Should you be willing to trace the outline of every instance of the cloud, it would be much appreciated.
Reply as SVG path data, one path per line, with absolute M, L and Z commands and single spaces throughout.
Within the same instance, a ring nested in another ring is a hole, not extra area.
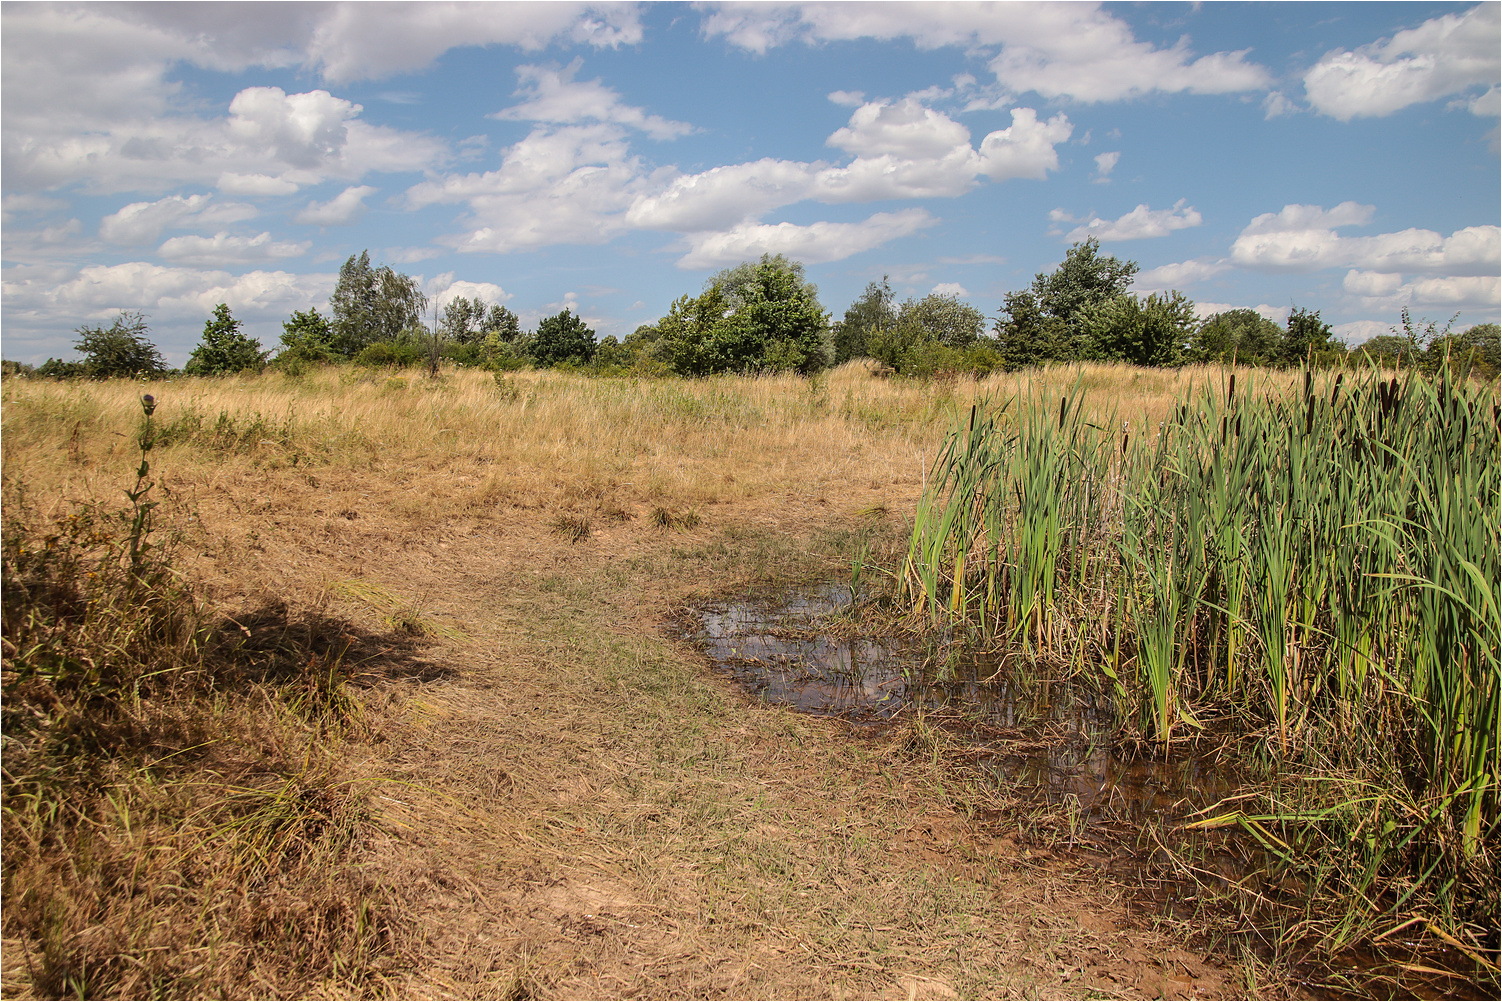
M 446 235 L 438 241 L 461 252 L 506 252 L 526 248 L 565 244 L 600 244 L 627 230 L 625 215 L 634 200 L 659 182 L 660 176 L 631 154 L 623 131 L 612 123 L 554 128 L 540 125 L 508 150 L 498 170 L 425 181 L 409 189 L 405 198 L 409 209 L 444 203 L 466 203 L 470 211 L 462 222 L 469 232 Z
M 1279 91 L 1270 91 L 1263 100 L 1264 118 L 1269 121 L 1274 118 L 1296 113 L 1300 110 L 1296 103 L 1292 101 Z
M 1094 180 L 1097 183 L 1104 183 L 1108 181 L 1110 175 L 1119 161 L 1120 151 L 1101 153 L 1094 157 L 1096 168 L 1096 176 Z
M 154 202 L 136 202 L 128 204 L 101 220 L 98 235 L 107 242 L 129 246 L 142 246 L 154 243 L 165 229 L 227 225 L 253 218 L 259 213 L 254 206 L 242 203 L 214 202 L 211 195 L 197 194 L 189 196 L 174 195 Z
M 812 194 L 822 165 L 764 158 L 753 162 L 721 166 L 696 174 L 678 176 L 661 192 L 638 197 L 627 212 L 626 220 L 632 227 L 687 232 L 722 229 L 780 207 L 803 200 Z
M 1039 122 L 1032 108 L 1013 108 L 1011 127 L 988 134 L 981 144 L 982 172 L 994 181 L 1022 178 L 1043 180 L 1048 171 L 1059 169 L 1055 146 L 1068 140 L 1073 128 L 1065 115 L 1059 114 L 1045 122 Z
M 1096 4 L 898 3 L 720 4 L 701 24 L 705 36 L 722 36 L 733 45 L 756 53 L 794 42 L 813 44 L 868 38 L 881 40 L 910 39 L 921 48 L 952 46 L 974 49 L 1001 47 L 989 64 L 1000 86 L 1016 93 L 1032 91 L 1048 98 L 1064 97 L 1084 102 L 1118 100 L 1155 92 L 1228 93 L 1265 88 L 1272 77 L 1263 67 L 1247 61 L 1247 51 L 1223 52 L 1195 58 L 1186 37 L 1167 49 L 1136 40 L 1130 27 Z
M 466 203 L 471 211 L 464 221 L 471 232 L 450 235 L 439 241 L 458 250 L 499 252 L 563 243 L 602 243 L 629 229 L 646 229 L 745 240 L 768 212 L 806 200 L 833 204 L 880 200 L 959 196 L 974 188 L 979 178 L 1043 177 L 1058 166 L 1055 145 L 1066 140 L 1073 128 L 1063 114 L 1041 123 L 1032 109 L 1013 109 L 1011 127 L 990 133 L 975 150 L 967 128 L 911 100 L 863 104 L 829 142 L 858 154 L 845 166 L 768 158 L 682 175 L 670 169 L 652 170 L 630 151 L 624 129 L 616 123 L 562 126 L 540 125 L 506 152 L 500 169 L 479 174 L 453 175 L 416 184 L 406 192 L 408 209 L 441 203 Z M 819 229 L 820 239 L 849 229 Z M 690 258 L 711 245 L 699 239 Z
M 264 232 L 254 237 L 240 237 L 221 232 L 211 237 L 190 235 L 168 238 L 157 250 L 158 255 L 169 262 L 196 267 L 215 267 L 270 262 L 305 255 L 311 245 L 309 241 L 297 242 L 272 241 L 270 232 Z
M 742 224 L 724 232 L 696 235 L 690 238 L 690 251 L 677 262 L 678 267 L 688 270 L 725 266 L 766 254 L 781 253 L 811 264 L 841 260 L 936 224 L 939 220 L 925 210 L 916 208 L 893 213 L 878 213 L 859 223 L 819 222 L 804 226 L 789 223 L 767 224 Z
M 47 356 L 70 357 L 74 335 L 57 331 L 56 317 L 67 316 L 70 323 L 108 322 L 122 310 L 142 311 L 151 320 L 152 338 L 172 362 L 180 365 L 201 335 L 203 324 L 218 303 L 226 303 L 254 336 L 273 344 L 281 323 L 295 310 L 325 308 L 338 276 L 331 274 L 294 274 L 283 271 L 254 270 L 237 276 L 225 271 L 163 266 L 140 261 L 113 265 L 94 265 L 79 269 L 7 269 L 2 291 L 6 306 L 6 338 L 26 344 L 36 362 Z
M 857 107 L 863 104 L 865 99 L 865 92 L 837 90 L 829 93 L 827 99 L 838 106 Z
M 1134 278 L 1133 287 L 1141 291 L 1164 291 L 1187 286 L 1223 274 L 1231 268 L 1230 263 L 1224 259 L 1216 260 L 1198 259 L 1164 265 L 1140 272 Z
M 849 124 L 833 133 L 826 143 L 858 156 L 891 156 L 909 159 L 939 159 L 961 146 L 969 149 L 970 130 L 942 113 L 924 106 L 916 98 L 908 97 L 894 104 L 875 102 L 864 104 L 852 114 Z
M 625 105 L 616 92 L 604 86 L 600 80 L 577 82 L 572 79 L 582 65 L 582 59 L 577 58 L 565 68 L 524 65 L 517 68 L 520 86 L 516 93 L 527 98 L 522 103 L 488 116 L 500 120 L 537 121 L 565 124 L 573 124 L 588 121 L 611 122 L 644 132 L 652 138 L 662 140 L 672 139 L 695 131 L 691 125 L 647 114 L 642 108 Z
M 423 69 L 452 47 L 504 44 L 535 52 L 561 40 L 603 49 L 638 44 L 643 34 L 637 5 L 621 3 L 440 3 L 383 3 L 377 17 L 362 3 L 340 4 L 320 20 L 307 47 L 309 61 L 319 67 L 325 79 L 338 82 L 376 78 Z
M 932 294 L 943 296 L 960 297 L 966 297 L 971 294 L 959 283 L 949 282 L 936 284 L 931 290 Z
M 1364 297 L 1388 297 L 1397 292 L 1402 285 L 1402 275 L 1398 273 L 1387 273 L 1353 270 L 1347 273 L 1342 283 L 1343 290 L 1353 295 Z
M 1374 337 L 1391 333 L 1392 327 L 1379 321 L 1364 320 L 1332 325 L 1332 329 L 1336 336 L 1349 345 L 1356 346 L 1364 343 Z
M 368 124 L 358 119 L 362 107 L 321 90 L 289 95 L 277 87 L 249 87 L 231 100 L 226 118 L 205 118 L 173 114 L 145 118 L 139 114 L 65 128 L 54 122 L 31 119 L 31 115 L 5 115 L 4 167 L 7 185 L 20 190 L 46 189 L 78 181 L 94 192 L 156 191 L 187 183 L 217 186 L 239 195 L 284 194 L 329 179 L 356 179 L 368 173 L 430 169 L 447 155 L 444 144 L 427 136 Z
M 324 203 L 312 202 L 294 216 L 294 223 L 323 226 L 347 225 L 356 221 L 365 213 L 364 199 L 379 190 L 373 186 L 364 185 L 348 187 L 334 198 Z
M 1140 204 L 1131 211 L 1115 220 L 1105 220 L 1093 215 L 1085 221 L 1077 220 L 1056 209 L 1050 215 L 1056 221 L 1079 222 L 1078 226 L 1068 232 L 1065 239 L 1071 242 L 1078 242 L 1092 237 L 1102 242 L 1109 242 L 1148 238 L 1163 237 L 1176 230 L 1200 226 L 1202 222 L 1201 214 L 1181 198 L 1169 209 L 1152 211 L 1147 204 Z
M 293 181 L 260 174 L 243 174 L 232 172 L 223 172 L 215 183 L 215 187 L 226 193 L 249 196 L 277 196 L 291 194 L 299 190 L 299 184 Z
M 491 304 L 503 304 L 514 296 L 495 283 L 456 280 L 453 272 L 447 272 L 434 277 L 425 283 L 425 290 L 432 306 L 441 309 L 455 298 L 478 299 Z
M 1304 76 L 1306 96 L 1316 111 L 1344 121 L 1359 117 L 1383 117 L 1414 104 L 1431 101 L 1476 87 L 1493 88 L 1502 72 L 1502 54 L 1497 47 L 1502 15 L 1496 3 L 1482 3 L 1462 14 L 1447 14 L 1353 51 L 1339 50 L 1328 53 Z M 1496 102 L 1477 99 L 1471 110 L 1477 114 L 1495 114 Z
M 1502 228 L 1490 225 L 1463 228 L 1446 237 L 1432 230 L 1412 229 L 1361 237 L 1342 237 L 1335 229 L 1369 223 L 1375 207 L 1346 201 L 1327 211 L 1320 206 L 1288 205 L 1279 212 L 1259 215 L 1246 227 L 1231 246 L 1231 260 L 1238 266 L 1267 271 L 1310 272 L 1341 266 L 1367 272 L 1410 274 L 1416 272 L 1438 275 L 1475 277 L 1494 276 L 1502 269 Z

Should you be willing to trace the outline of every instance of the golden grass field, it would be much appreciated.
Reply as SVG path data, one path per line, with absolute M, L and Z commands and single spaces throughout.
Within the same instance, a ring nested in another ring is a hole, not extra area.
M 917 723 L 880 740 L 842 723 L 759 705 L 709 670 L 670 624 L 688 601 L 840 577 L 858 545 L 897 560 L 929 463 L 957 414 L 979 395 L 1052 397 L 1079 381 L 1098 419 L 1151 424 L 1195 386 L 1223 381 L 1224 370 L 1092 366 L 946 383 L 879 379 L 851 364 L 812 382 L 801 378 L 598 379 L 554 372 L 420 375 L 317 372 L 224 379 L 62 384 L 12 379 L 3 388 L 4 484 L 7 528 L 24 521 L 38 535 L 83 504 L 123 505 L 142 456 L 137 445 L 143 392 L 155 397 L 159 441 L 149 456 L 157 534 L 180 534 L 175 563 L 223 637 L 275 635 L 304 654 L 310 682 L 211 690 L 195 710 L 145 698 L 125 709 L 134 750 L 48 808 L 42 795 L 7 793 L 3 988 L 6 996 L 1143 998 L 1286 996 L 1301 990 L 1248 951 L 1162 921 L 1095 860 L 1023 837 L 995 793 L 954 770 L 942 754 L 947 737 Z M 314 674 L 334 663 L 356 708 L 333 724 L 283 705 L 298 684 L 316 690 Z M 45 761 L 7 737 L 7 765 Z M 293 810 L 297 822 L 271 828 L 273 810 Z

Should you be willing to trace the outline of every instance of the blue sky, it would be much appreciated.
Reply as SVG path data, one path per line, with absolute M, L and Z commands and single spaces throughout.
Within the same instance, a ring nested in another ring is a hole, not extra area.
M 658 317 L 718 269 L 772 251 L 803 261 L 836 319 L 869 282 L 888 274 L 900 297 L 954 292 L 988 314 L 1087 235 L 1143 269 L 1134 290 L 1180 289 L 1206 313 L 1248 306 L 1280 321 L 1293 306 L 1315 309 L 1353 344 L 1396 325 L 1401 310 L 1462 326 L 1499 319 L 1499 127 L 1499 4 L 906 4 L 7 4 L 3 5 L 0 111 L 3 202 L 3 352 L 18 361 L 70 356 L 78 325 L 108 322 L 122 309 L 144 312 L 169 362 L 182 364 L 220 301 L 270 348 L 293 310 L 325 308 L 342 261 L 360 251 L 419 278 L 433 301 L 477 295 L 515 310 L 527 327 L 567 306 L 617 338 Z

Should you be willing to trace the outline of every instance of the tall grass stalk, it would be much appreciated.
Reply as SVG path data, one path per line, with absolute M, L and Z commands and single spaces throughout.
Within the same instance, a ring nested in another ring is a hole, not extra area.
M 1360 867 L 1322 869 L 1330 889 L 1385 907 L 1423 908 L 1442 916 L 1446 935 L 1494 940 L 1497 901 L 1499 733 L 1499 414 L 1494 390 L 1450 379 L 1384 379 L 1374 370 L 1362 378 L 1317 384 L 1311 372 L 1292 393 L 1205 386 L 1155 425 L 1147 421 L 1117 438 L 1112 422 L 1086 421 L 1078 386 L 1053 405 L 1019 396 L 1016 412 L 978 402 L 939 452 L 918 510 L 904 578 L 909 605 L 931 618 L 968 619 L 1016 649 L 1064 664 L 1097 666 L 1124 704 L 1123 725 L 1162 742 L 1216 705 L 1293 771 L 1343 777 L 1392 794 L 1343 810 L 1340 799 L 1282 816 L 1290 843 L 1314 854 L 1335 845 L 1364 857 Z M 1370 926 L 1347 923 L 1334 939 L 1345 942 Z M 1370 892 L 1378 876 L 1388 881 L 1388 895 Z

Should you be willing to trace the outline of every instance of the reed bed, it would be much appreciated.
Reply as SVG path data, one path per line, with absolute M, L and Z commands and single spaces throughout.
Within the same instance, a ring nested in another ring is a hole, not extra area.
M 1385 379 L 1375 371 L 1362 379 L 1302 377 L 1302 389 L 1257 390 L 1247 378 L 1204 384 L 1159 421 L 1127 423 L 1085 412 L 1079 387 L 1055 400 L 1036 394 L 974 405 L 940 451 L 918 511 L 901 582 L 906 605 L 930 624 L 964 624 L 1001 648 L 1069 667 L 1114 692 L 1123 731 L 1162 745 L 1211 728 L 1249 736 L 1282 777 L 1277 787 L 1210 813 L 1198 826 L 1242 825 L 1291 868 L 1307 873 L 1310 900 L 1332 895 L 1344 904 L 1335 920 L 1295 922 L 1290 937 L 1315 933 L 1332 950 L 1414 923 L 1493 970 L 1497 940 L 1499 700 L 1499 434 L 1495 388 L 1440 379 Z

